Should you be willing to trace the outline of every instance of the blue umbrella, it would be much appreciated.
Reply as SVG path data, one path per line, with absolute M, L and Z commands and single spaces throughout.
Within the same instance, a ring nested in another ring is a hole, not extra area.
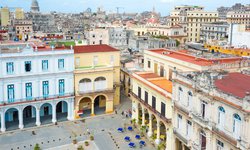
M 145 141 L 141 141 L 139 142 L 140 146 L 145 146 Z
M 123 128 L 118 128 L 117 131 L 121 133 L 122 132 L 124 132 Z
M 130 142 L 130 137 L 128 136 L 127 136 L 123 139 L 128 142 L 129 140 Z
M 133 129 L 130 125 L 128 128 L 129 131 L 132 131 Z
M 135 143 L 131 142 L 128 144 L 130 148 L 134 148 L 136 146 Z
M 140 139 L 141 138 L 140 135 L 136 135 L 135 137 L 136 139 Z

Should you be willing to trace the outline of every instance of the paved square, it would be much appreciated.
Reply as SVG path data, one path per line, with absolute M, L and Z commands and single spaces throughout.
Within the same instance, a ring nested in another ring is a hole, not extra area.
M 94 136 L 94 141 L 93 141 L 100 150 L 115 150 L 119 149 L 124 150 L 130 149 L 127 142 L 123 141 L 125 136 L 130 136 L 132 141 L 136 143 L 136 149 L 152 150 L 156 148 L 149 144 L 149 141 L 146 140 L 147 146 L 143 148 L 139 148 L 139 140 L 135 140 L 135 135 L 140 132 L 135 130 L 131 132 L 127 131 L 123 133 L 118 133 L 116 128 L 124 127 L 124 123 L 129 124 L 130 120 L 123 116 L 121 116 L 121 111 L 126 110 L 131 108 L 131 101 L 124 97 L 121 105 L 117 109 L 119 114 L 111 114 L 98 116 L 90 118 L 86 118 L 85 121 L 80 120 L 71 122 L 70 121 L 57 123 L 59 125 L 50 125 L 44 126 L 37 128 L 31 128 L 23 130 L 17 130 L 12 132 L 8 132 L 0 135 L 0 150 L 33 150 L 36 143 L 38 143 L 42 149 L 46 149 L 68 144 L 71 144 L 75 134 L 78 142 L 82 141 L 89 140 L 89 136 L 87 130 Z

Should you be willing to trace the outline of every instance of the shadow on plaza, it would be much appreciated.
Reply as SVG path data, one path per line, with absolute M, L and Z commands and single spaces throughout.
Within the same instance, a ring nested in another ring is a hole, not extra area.
M 24 128 L 36 127 L 36 118 L 24 118 L 23 120 Z M 17 120 L 18 121 L 14 121 L 6 122 L 6 131 L 10 131 L 19 129 L 19 121 Z M 40 119 L 41 125 L 53 124 L 52 123 L 52 115 L 48 115 L 46 116 L 41 116 Z M 65 113 L 57 113 L 57 122 L 67 121 L 67 112 Z

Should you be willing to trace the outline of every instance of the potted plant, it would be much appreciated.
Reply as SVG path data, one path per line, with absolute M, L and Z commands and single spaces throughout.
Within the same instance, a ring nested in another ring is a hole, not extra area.
M 87 141 L 84 142 L 86 147 L 87 146 L 89 145 L 89 142 Z
M 34 150 L 41 150 L 41 149 L 39 145 L 40 144 L 36 144 L 34 148 Z
M 131 123 L 135 128 L 136 124 L 136 119 L 132 119 L 131 122 Z
M 83 146 L 81 145 L 79 146 L 78 146 L 77 150 L 84 150 Z
M 145 135 L 146 131 L 146 126 L 141 126 L 140 131 L 141 131 L 140 135 L 143 137 Z
M 162 142 L 158 145 L 157 150 L 165 150 L 166 146 L 166 143 Z
M 90 137 L 91 142 L 92 141 L 94 140 L 94 136 L 92 134 Z
M 77 135 L 73 132 L 72 131 L 72 135 L 73 139 L 72 142 L 73 144 L 77 144 L 77 138 L 76 140 Z

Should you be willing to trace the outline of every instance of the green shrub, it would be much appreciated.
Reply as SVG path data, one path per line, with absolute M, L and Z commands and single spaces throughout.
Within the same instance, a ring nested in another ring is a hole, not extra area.
M 41 150 L 41 149 L 39 145 L 40 144 L 36 144 L 34 148 L 34 150 Z

